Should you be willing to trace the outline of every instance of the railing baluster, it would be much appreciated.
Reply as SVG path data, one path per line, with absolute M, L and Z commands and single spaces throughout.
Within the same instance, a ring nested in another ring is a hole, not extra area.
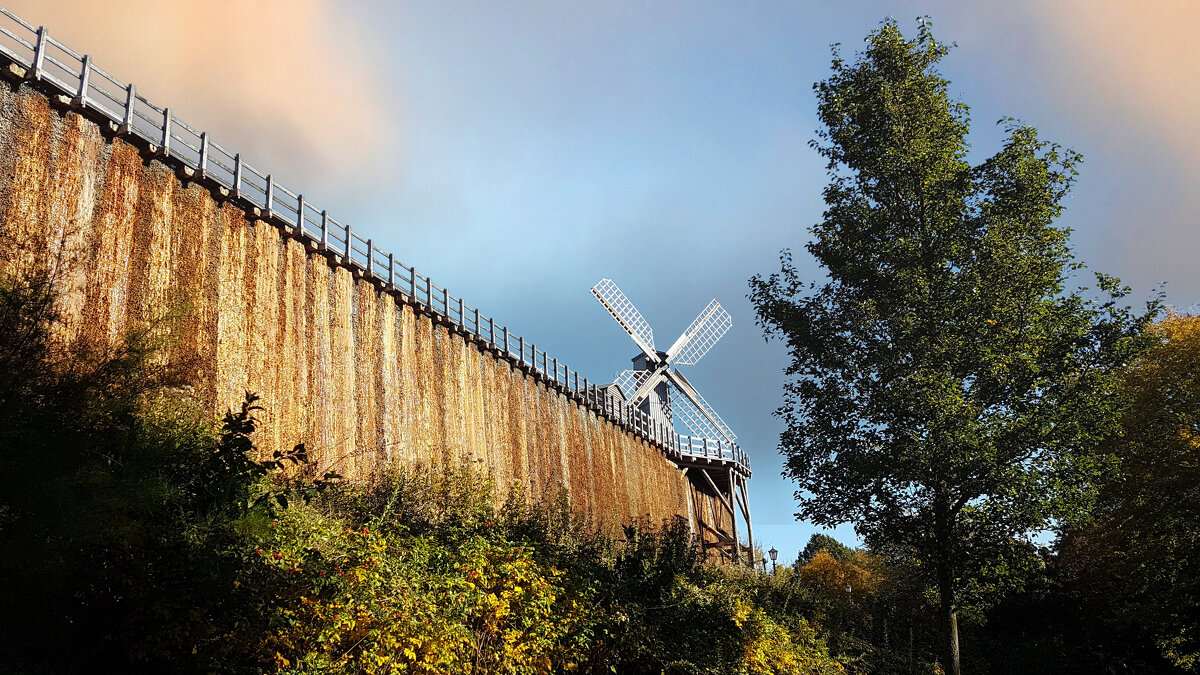
M 165 157 L 171 157 L 170 143 L 171 137 L 171 126 L 172 116 L 169 107 L 164 109 L 163 116 L 163 128 L 160 146 L 160 153 Z M 269 176 L 268 183 L 269 185 Z
M 118 129 L 120 134 L 128 134 L 132 132 L 134 128 L 134 114 L 137 98 L 135 85 L 131 83 L 127 87 L 127 96 L 123 120 Z
M 481 329 L 480 331 L 479 316 L 479 312 L 478 308 L 475 308 L 473 314 L 473 322 L 474 328 L 473 330 L 474 334 L 477 338 L 480 337 Z
M 373 257 L 374 253 L 373 244 L 373 239 L 369 238 L 366 243 L 367 247 L 366 270 L 366 275 L 369 279 L 373 277 Z
M 395 284 L 395 262 L 393 253 L 388 253 L 388 284 L 389 288 L 394 290 Z
M 71 103 L 78 107 L 86 107 L 88 99 L 88 91 L 90 83 L 90 78 L 92 66 L 90 55 L 84 55 L 82 62 L 82 72 L 80 76 L 80 84 L 76 96 Z
M 322 210 L 321 215 L 321 233 L 320 246 L 322 250 L 328 250 L 328 215 L 326 210 Z
M 202 132 L 200 139 L 200 157 L 198 171 L 198 176 L 201 180 L 207 177 L 207 170 L 209 151 L 209 141 L 207 132 Z
M 462 298 L 458 298 L 458 317 L 459 325 L 465 329 L 466 325 L 466 320 L 464 314 L 464 304 Z
M 432 287 L 431 279 L 427 277 L 426 280 L 425 289 L 427 305 L 431 311 L 433 310 Z
M 354 263 L 352 253 L 352 235 L 351 226 L 348 224 L 344 226 L 345 244 L 345 249 L 346 265 L 353 271 Z
M 496 346 L 494 324 L 494 319 L 489 317 L 489 345 Z
M 299 194 L 297 197 L 297 215 L 295 224 L 298 235 L 303 235 L 304 231 L 303 225 L 304 223 L 304 215 L 305 201 L 303 195 Z
M 241 193 L 242 175 L 242 163 L 240 153 L 235 153 L 234 160 L 234 182 L 232 196 L 236 199 L 240 199 L 242 195 Z
M 503 339 L 504 353 L 507 358 L 509 351 L 509 338 L 508 331 L 507 327 L 503 327 Z
M 409 283 L 410 291 L 410 298 L 412 302 L 416 303 L 416 277 L 415 266 L 410 269 Z
M 274 219 L 274 211 L 273 207 L 274 195 L 274 186 L 272 177 L 269 173 L 266 177 L 265 208 L 264 219 L 270 221 Z
M 41 80 L 43 75 L 43 67 L 48 36 L 48 30 L 43 26 L 38 29 L 34 58 L 32 64 L 32 78 L 36 80 Z

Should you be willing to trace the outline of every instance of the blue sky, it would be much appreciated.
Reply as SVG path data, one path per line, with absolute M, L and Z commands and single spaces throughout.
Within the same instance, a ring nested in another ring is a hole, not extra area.
M 1137 303 L 1166 281 L 1169 302 L 1184 308 L 1200 301 L 1197 252 L 1200 170 L 1200 49 L 1194 44 L 1200 16 L 1192 3 L 1046 2 L 517 3 L 278 0 L 211 2 L 0 0 L 118 76 L 230 147 L 433 278 L 596 381 L 623 370 L 636 349 L 587 291 L 601 276 L 615 279 L 667 345 L 714 296 L 731 312 L 735 326 L 701 363 L 684 372 L 734 429 L 752 458 L 751 503 L 757 542 L 790 562 L 815 528 L 793 520 L 794 500 L 775 448 L 781 426 L 774 417 L 787 358 L 777 343 L 765 343 L 746 298 L 748 277 L 777 270 L 779 250 L 789 246 L 813 280 L 822 275 L 803 250 L 809 226 L 821 218 L 824 165 L 807 144 L 817 128 L 812 83 L 828 75 L 831 42 L 850 54 L 889 15 L 911 34 L 920 15 L 930 15 L 938 38 L 959 43 L 942 66 L 955 94 L 972 107 L 974 160 L 998 150 L 1000 117 L 1014 116 L 1040 128 L 1043 137 L 1080 151 L 1085 161 L 1065 215 L 1079 259 L 1132 283 Z

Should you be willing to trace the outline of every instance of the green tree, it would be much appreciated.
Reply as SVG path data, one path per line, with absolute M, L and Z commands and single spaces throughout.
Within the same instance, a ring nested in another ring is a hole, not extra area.
M 1116 425 L 1120 409 L 1115 373 L 1143 347 L 1142 328 L 1158 306 L 1153 302 L 1141 316 L 1118 303 L 1129 292 L 1112 277 L 1096 275 L 1104 302 L 1093 302 L 1065 288 L 1078 269 L 1068 245 L 1068 229 L 1054 226 L 1080 157 L 1039 139 L 1035 129 L 1009 120 L 1002 149 L 976 167 L 967 162 L 968 107 L 947 95 L 948 82 L 935 68 L 949 49 L 933 37 L 925 21 L 911 41 L 889 20 L 866 38 L 866 49 L 850 64 L 834 51 L 831 77 L 815 85 L 823 128 L 813 146 L 828 162 L 827 208 L 807 248 L 829 274 L 825 284 L 806 283 L 785 250 L 780 273 L 750 279 L 750 295 L 765 333 L 786 340 L 792 358 L 779 415 L 788 423 L 780 441 L 788 475 L 798 482 L 799 516 L 824 527 L 851 521 L 872 550 L 908 550 L 939 591 L 948 668 L 959 673 L 958 610 L 1037 562 L 1022 538 L 1082 513 L 1096 477 L 1109 463 L 1095 447 Z
M 813 559 L 816 554 L 824 548 L 834 559 L 840 562 L 846 562 L 854 555 L 854 551 L 831 536 L 821 533 L 813 533 L 803 550 L 799 554 L 795 566 L 797 570 Z

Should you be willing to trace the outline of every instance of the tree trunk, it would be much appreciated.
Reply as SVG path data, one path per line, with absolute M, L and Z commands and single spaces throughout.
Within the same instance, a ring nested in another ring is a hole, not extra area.
M 943 612 L 947 629 L 947 659 L 949 675 L 961 675 L 957 617 L 957 612 L 953 598 L 953 593 L 951 589 L 948 603 L 944 589 L 942 595 Z
M 945 655 L 948 675 L 961 675 L 957 614 L 952 557 L 952 542 L 953 530 L 950 526 L 950 514 L 944 500 L 935 498 L 934 511 L 934 534 L 938 552 L 935 561 L 941 607 L 946 632 Z

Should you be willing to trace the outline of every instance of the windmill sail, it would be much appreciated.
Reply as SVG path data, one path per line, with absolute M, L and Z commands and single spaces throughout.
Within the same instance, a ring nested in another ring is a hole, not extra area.
M 668 360 L 675 365 L 695 365 L 732 326 L 732 319 L 726 310 L 714 299 L 680 337 L 668 352 Z
M 645 370 L 624 370 L 616 379 L 614 383 L 617 385 L 625 396 L 626 400 L 632 400 L 634 394 L 642 383 L 649 377 L 650 372 Z
M 668 378 L 682 396 L 672 397 L 672 411 L 674 416 L 685 424 L 695 435 L 715 439 L 723 438 L 730 443 L 736 443 L 736 436 L 707 402 L 679 371 L 667 371 Z
M 605 278 L 592 288 L 591 292 L 621 326 L 634 340 L 646 355 L 654 362 L 659 361 L 655 348 L 652 329 L 633 304 L 611 279 Z

